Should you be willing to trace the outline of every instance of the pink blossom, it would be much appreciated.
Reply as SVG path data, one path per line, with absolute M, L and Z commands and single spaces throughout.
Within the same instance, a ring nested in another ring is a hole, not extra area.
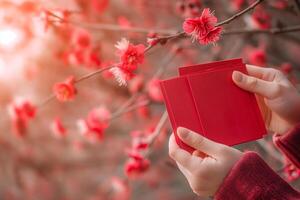
M 163 102 L 163 97 L 160 87 L 160 80 L 156 78 L 155 78 L 151 80 L 150 80 L 147 86 L 148 95 L 149 95 L 152 100 L 159 102 Z
M 121 64 L 120 62 L 120 67 L 124 69 L 132 72 L 132 71 L 136 70 L 138 64 L 142 64 L 144 60 L 144 56 L 145 46 L 142 44 L 134 45 L 130 43 L 129 42 L 127 39 L 123 38 L 116 44 L 117 52 L 117 54 L 120 58 Z
M 250 63 L 256 65 L 261 66 L 265 66 L 266 64 L 266 59 L 267 61 L 265 49 L 263 48 L 254 48 L 250 50 L 249 49 L 248 55 L 248 59 Z
M 245 0 L 231 0 L 231 4 L 234 10 L 240 10 L 242 7 L 246 2 Z
M 56 117 L 58 118 L 55 118 L 51 125 L 52 130 L 54 135 L 57 137 L 62 137 L 66 136 L 67 132 L 67 131 L 62 122 L 60 118 Z
M 29 121 L 35 117 L 36 112 L 36 108 L 33 104 L 26 100 L 18 100 L 14 102 L 8 107 L 8 112 L 10 116 L 12 124 L 12 128 L 14 132 L 16 135 L 21 137 L 25 135 L 27 131 L 27 126 Z
M 74 99 L 77 92 L 77 91 L 74 85 L 75 81 L 75 80 L 74 76 L 69 76 L 71 77 L 67 78 L 65 82 L 60 83 L 56 83 L 53 87 L 53 91 L 57 99 L 62 102 L 69 101 Z
M 144 78 L 142 76 L 138 75 L 139 76 L 135 76 L 130 82 L 129 81 L 128 88 L 131 93 L 136 93 L 138 92 L 143 88 L 144 84 Z
M 102 140 L 104 136 L 104 130 L 108 128 L 109 124 L 109 120 L 111 116 L 111 112 L 104 106 L 100 106 L 99 108 L 96 108 L 92 110 L 91 111 L 88 115 L 86 119 L 82 119 L 78 121 L 78 125 L 82 134 L 93 140 L 93 139 Z
M 183 24 L 183 29 L 185 33 L 191 36 L 193 40 L 197 40 L 200 44 L 204 44 L 205 45 L 210 43 L 214 43 L 220 39 L 220 35 L 222 31 L 222 27 L 216 27 L 217 19 L 210 10 L 211 9 L 205 8 L 207 9 L 204 9 L 200 17 L 186 19 L 184 23 Z
M 282 65 L 281 63 L 280 70 L 285 74 L 290 74 L 292 72 L 293 68 L 291 64 L 289 63 L 283 63 Z
M 147 159 L 141 158 L 143 159 L 138 158 L 140 159 L 132 159 L 128 161 L 127 162 L 125 166 L 125 171 L 127 176 L 130 177 L 134 177 L 139 175 L 143 173 L 148 170 L 148 169 L 150 165 L 150 161 Z
M 269 29 L 271 26 L 271 15 L 264 10 L 264 9 L 260 7 L 254 11 L 251 17 L 253 26 L 256 28 L 263 29 Z
M 117 52 L 116 52 L 120 59 L 120 63 L 116 64 L 117 65 L 110 70 L 110 71 L 114 76 L 119 83 L 119 85 L 127 85 L 127 81 L 133 78 L 134 76 L 134 72 L 137 68 L 138 64 L 142 64 L 144 60 L 145 48 L 145 46 L 141 44 L 137 45 L 130 44 L 128 40 L 124 38 L 122 38 L 122 40 L 116 43 Z

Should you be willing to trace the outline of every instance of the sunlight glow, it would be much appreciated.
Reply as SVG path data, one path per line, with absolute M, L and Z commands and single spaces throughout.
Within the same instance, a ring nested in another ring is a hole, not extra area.
M 0 29 L 0 49 L 4 50 L 5 51 L 13 50 L 14 49 L 23 41 L 25 37 L 24 32 L 19 29 L 12 27 L 6 27 Z

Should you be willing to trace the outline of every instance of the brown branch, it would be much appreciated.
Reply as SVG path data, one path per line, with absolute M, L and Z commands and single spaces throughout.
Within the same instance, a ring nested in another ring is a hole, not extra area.
M 297 6 L 298 14 L 300 11 L 300 1 L 298 0 L 294 0 L 295 4 L 296 8 Z
M 152 146 L 156 139 L 159 135 L 160 134 L 163 127 L 168 118 L 168 116 L 167 111 L 165 111 L 160 119 L 160 120 L 157 125 L 154 131 L 150 136 L 148 139 L 149 147 Z
M 75 84 L 76 84 L 85 80 L 93 77 L 104 72 L 105 71 L 106 71 L 114 67 L 115 66 L 110 66 L 108 67 L 102 68 L 93 72 L 90 73 L 86 75 L 84 75 L 81 77 L 75 80 Z
M 168 52 L 170 53 L 166 56 L 165 56 L 163 61 L 162 62 L 162 67 L 159 68 L 149 80 L 153 79 L 154 78 L 160 78 L 163 74 L 165 70 L 166 70 L 169 63 L 175 56 L 176 54 L 176 50 L 173 51 L 175 52 Z M 133 95 L 126 101 L 122 104 L 118 110 L 117 109 L 113 115 L 117 115 L 122 112 L 128 107 L 134 103 L 136 99 L 147 92 L 145 86 L 141 91 Z M 177 49 L 181 48 L 182 47 L 177 47 Z
M 71 20 L 66 20 L 59 16 L 51 12 L 49 12 L 50 15 L 59 20 L 59 22 L 64 23 L 72 23 L 73 25 L 77 25 L 88 29 L 97 30 L 117 31 L 121 31 L 122 32 L 124 31 L 129 32 L 142 33 L 147 34 L 150 32 L 154 32 L 160 34 L 167 35 L 171 35 L 176 33 L 178 31 L 173 30 L 157 29 L 151 29 L 139 27 L 123 27 L 119 25 L 112 24 L 108 24 L 96 23 L 98 24 L 90 23 L 83 23 Z
M 74 84 L 77 84 L 85 80 L 93 77 L 104 72 L 105 71 L 106 71 L 114 67 L 115 66 L 111 66 L 103 68 L 100 69 L 85 75 L 84 75 L 81 77 L 75 80 Z M 42 107 L 49 103 L 53 100 L 55 99 L 55 95 L 53 94 L 51 94 L 51 95 L 39 104 L 38 107 Z
M 243 34 L 277 34 L 288 33 L 292 32 L 296 32 L 300 31 L 300 25 L 296 25 L 296 26 L 285 27 L 281 28 L 272 28 L 264 30 L 262 29 L 234 29 L 228 30 L 223 33 L 223 35 Z
M 241 11 L 229 18 L 217 24 L 216 23 L 216 27 L 221 26 L 226 24 L 230 24 L 229 23 L 237 18 L 238 18 L 249 11 L 253 9 L 258 5 L 264 1 L 265 0 L 258 0 L 251 5 L 245 9 Z

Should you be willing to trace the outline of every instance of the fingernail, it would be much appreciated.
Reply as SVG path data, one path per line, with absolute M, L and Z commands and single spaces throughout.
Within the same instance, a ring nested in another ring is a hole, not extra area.
M 233 79 L 237 82 L 242 82 L 243 76 L 243 74 L 242 73 L 238 71 L 234 71 L 233 74 Z
M 185 128 L 181 127 L 178 127 L 177 129 L 177 133 L 181 139 L 187 138 L 188 136 L 189 130 Z

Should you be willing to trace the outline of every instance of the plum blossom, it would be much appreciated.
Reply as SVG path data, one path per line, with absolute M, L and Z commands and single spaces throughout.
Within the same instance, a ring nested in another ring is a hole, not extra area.
M 15 134 L 20 137 L 22 137 L 26 135 L 28 122 L 35 117 L 36 111 L 36 107 L 30 102 L 26 100 L 23 100 L 19 99 L 17 100 L 8 106 L 8 112 L 10 116 L 12 124 L 12 129 Z
M 205 8 L 202 12 L 201 16 L 200 17 L 192 18 L 188 18 L 184 21 L 183 26 L 183 28 L 184 32 L 192 37 L 193 41 L 196 40 L 201 44 L 206 45 L 210 43 L 214 43 L 220 39 L 220 36 L 222 31 L 222 27 L 216 27 L 217 21 L 217 19 L 210 10 L 209 8 Z
M 163 102 L 163 97 L 160 87 L 160 80 L 156 78 L 152 78 L 154 79 L 150 80 L 147 86 L 147 89 L 149 97 L 153 100 L 159 102 Z
M 120 58 L 120 62 L 114 67 L 110 70 L 112 74 L 113 74 L 120 85 L 126 85 L 127 81 L 131 79 L 134 75 L 134 73 L 133 73 L 137 68 L 138 64 L 142 64 L 144 62 L 145 46 L 142 44 L 134 45 L 130 43 L 127 39 L 124 38 L 116 44 L 117 52 L 118 57 Z
M 67 132 L 67 131 L 60 118 L 56 117 L 58 118 L 55 118 L 51 125 L 51 129 L 52 129 L 54 135 L 59 138 L 62 137 L 66 136 Z
M 109 125 L 109 120 L 111 117 L 111 112 L 104 106 L 100 106 L 100 107 L 92 109 L 88 115 L 86 119 L 82 119 L 78 121 L 78 125 L 81 133 L 85 136 L 92 140 L 97 139 L 95 140 L 101 141 L 103 140 L 104 134 L 105 129 L 107 129 Z
M 53 91 L 57 99 L 62 102 L 69 101 L 74 99 L 77 92 L 77 91 L 74 85 L 75 81 L 75 80 L 74 76 L 70 76 L 65 82 L 60 83 L 56 83 L 53 88 Z

